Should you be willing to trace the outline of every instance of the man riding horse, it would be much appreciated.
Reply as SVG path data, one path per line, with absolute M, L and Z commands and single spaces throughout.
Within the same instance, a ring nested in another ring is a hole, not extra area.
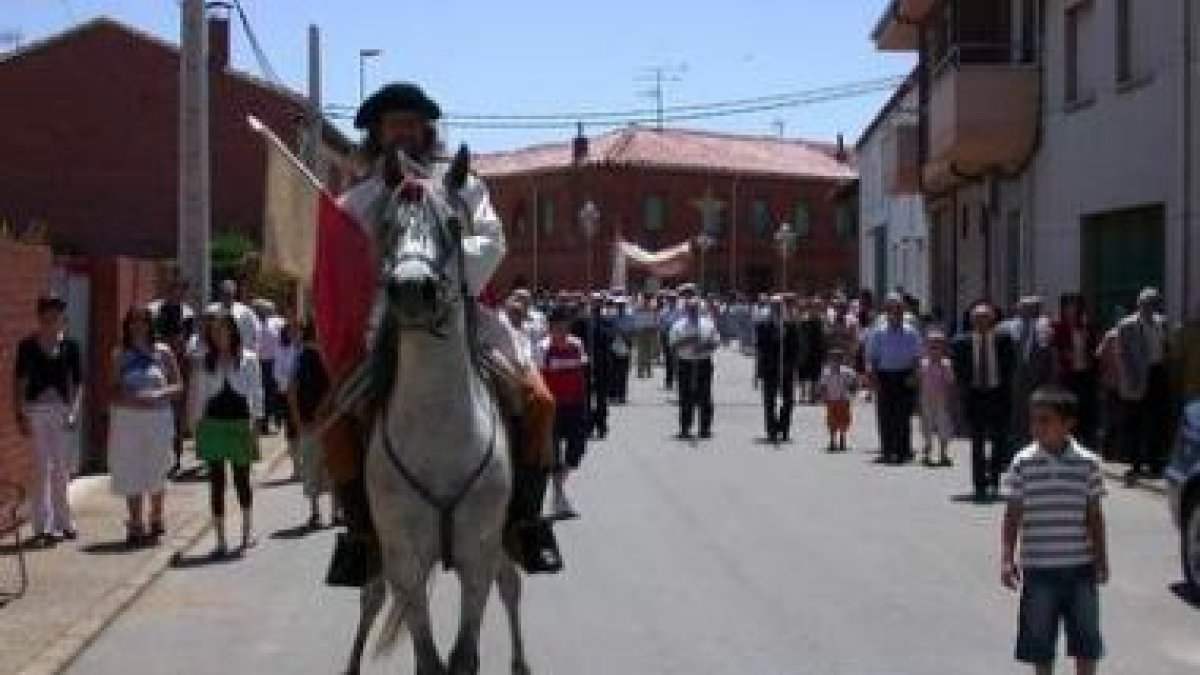
M 329 577 L 330 584 L 357 586 L 376 574 L 379 567 L 378 548 L 366 494 L 363 466 L 373 416 L 390 389 L 394 365 L 397 328 L 389 310 L 388 289 L 383 285 L 378 289 L 366 335 L 362 362 L 350 372 L 342 375 L 335 415 L 324 437 L 326 462 L 345 516 L 348 533 L 339 539 Z M 384 86 L 361 105 L 353 124 L 367 134 L 362 149 L 371 167 L 370 174 L 341 198 L 343 208 L 357 219 L 375 241 L 376 260 L 354 262 L 379 268 L 391 245 L 395 234 L 389 231 L 396 201 L 417 198 L 432 179 L 440 181 L 452 165 L 442 152 L 435 124 L 441 115 L 440 107 L 415 84 L 397 83 Z M 536 480 L 554 465 L 551 433 L 555 406 L 536 369 L 521 363 L 515 337 L 492 309 L 479 305 L 475 312 L 480 359 L 492 377 L 507 417 L 521 419 L 514 429 L 514 464 L 527 470 L 514 472 L 517 480 Z M 505 255 L 504 230 L 483 181 L 469 175 L 459 194 L 473 220 L 462 239 L 467 292 L 477 300 Z M 510 513 L 510 522 L 533 522 L 540 516 L 540 504 L 524 504 L 525 513 Z

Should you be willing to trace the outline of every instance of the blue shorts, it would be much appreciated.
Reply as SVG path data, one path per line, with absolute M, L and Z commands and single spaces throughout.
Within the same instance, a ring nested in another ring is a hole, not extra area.
M 1056 655 L 1060 621 L 1064 624 L 1067 641 L 1067 653 L 1071 657 L 1098 661 L 1103 655 L 1104 649 L 1099 624 L 1099 592 L 1094 565 L 1041 569 L 1031 568 L 1024 569 L 1024 581 L 1020 604 L 1019 627 L 1015 655 L 1018 661 L 1034 664 L 1054 662 Z

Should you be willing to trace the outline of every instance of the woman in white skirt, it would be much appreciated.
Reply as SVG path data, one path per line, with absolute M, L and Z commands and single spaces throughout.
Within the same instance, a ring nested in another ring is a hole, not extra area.
M 111 373 L 112 401 L 110 413 L 108 459 L 113 492 L 126 498 L 128 508 L 127 543 L 131 546 L 153 543 L 165 533 L 163 512 L 165 484 L 174 462 L 173 446 L 175 429 L 172 404 L 183 392 L 178 364 L 168 345 L 154 341 L 152 315 L 148 308 L 134 307 L 127 312 L 123 324 L 121 347 L 114 352 Z M 145 501 L 149 501 L 148 522 L 145 517 Z

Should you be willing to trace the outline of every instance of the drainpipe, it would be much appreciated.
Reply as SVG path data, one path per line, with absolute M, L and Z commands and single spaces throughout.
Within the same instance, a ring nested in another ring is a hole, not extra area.
M 1193 315 L 1192 290 L 1191 269 L 1192 254 L 1193 206 L 1193 140 L 1194 136 L 1193 121 L 1193 85 L 1192 80 L 1194 67 L 1193 60 L 1193 12 L 1191 0 L 1181 0 L 1182 10 L 1183 41 L 1182 96 L 1182 129 L 1183 133 L 1182 180 L 1183 187 L 1182 206 L 1182 220 L 1183 226 L 1181 243 L 1182 255 L 1180 268 L 1182 277 L 1181 315 L 1188 320 L 1200 320 L 1200 315 Z

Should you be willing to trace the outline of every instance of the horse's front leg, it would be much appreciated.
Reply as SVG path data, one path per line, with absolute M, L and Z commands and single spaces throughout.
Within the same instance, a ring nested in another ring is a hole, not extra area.
M 461 610 L 459 632 L 452 651 L 449 666 L 450 675 L 478 675 L 480 667 L 479 646 L 481 626 L 488 598 L 497 574 L 500 557 L 499 541 L 493 546 L 485 545 L 462 557 L 459 567 L 459 575 L 461 590 Z

